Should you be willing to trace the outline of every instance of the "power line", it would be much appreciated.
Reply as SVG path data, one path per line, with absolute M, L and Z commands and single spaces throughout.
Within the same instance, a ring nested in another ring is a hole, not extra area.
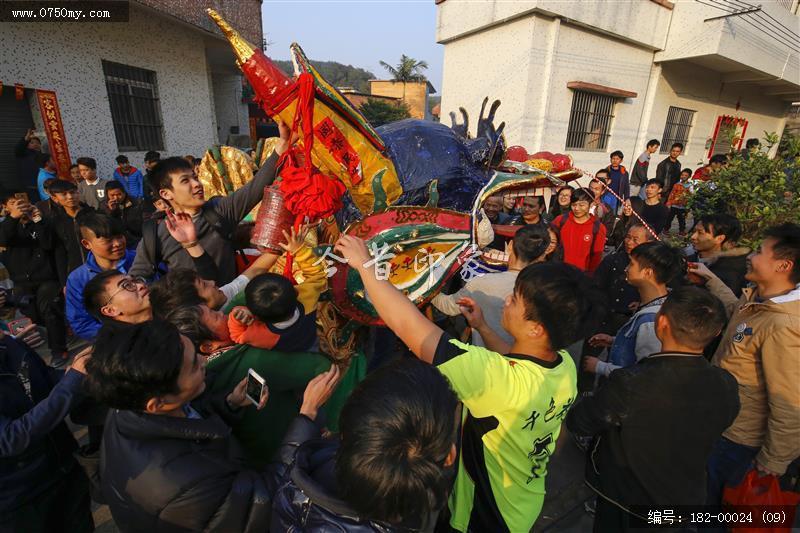
M 767 12 L 760 10 L 757 14 L 763 14 L 785 30 L 795 37 L 800 40 L 800 34 L 795 33 L 792 29 L 786 26 Z M 756 7 L 749 4 L 741 0 L 734 0 L 739 3 L 752 8 Z M 723 1 L 729 4 L 736 5 L 733 0 L 718 0 Z
M 800 53 L 800 45 L 794 40 L 782 34 L 774 33 L 773 29 L 762 26 L 757 23 L 768 23 L 762 19 L 754 21 L 746 16 L 752 13 L 746 13 L 741 15 L 741 19 L 748 23 L 759 31 L 768 35 L 778 40 L 782 44 L 788 47 L 794 51 Z M 731 15 L 736 15 L 740 14 L 741 6 L 720 5 L 716 3 L 712 4 L 699 0 L 695 0 L 699 3 L 722 11 Z M 716 0 L 708 0 L 711 1 L 718 1 Z M 754 8 L 755 6 L 750 6 Z

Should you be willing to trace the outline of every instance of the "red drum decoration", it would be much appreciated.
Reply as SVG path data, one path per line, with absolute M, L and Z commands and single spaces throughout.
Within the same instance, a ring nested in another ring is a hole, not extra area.
M 286 241 L 282 231 L 289 231 L 294 221 L 294 217 L 286 207 L 284 193 L 276 187 L 269 186 L 264 188 L 264 195 L 256 218 L 256 222 L 251 237 L 251 244 L 267 248 L 278 253 L 284 253 L 280 244 Z

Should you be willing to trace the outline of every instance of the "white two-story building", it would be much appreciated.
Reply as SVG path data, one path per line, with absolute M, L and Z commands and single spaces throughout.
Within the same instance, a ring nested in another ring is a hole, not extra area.
M 711 155 L 731 149 L 721 133 L 732 122 L 740 142 L 752 137 L 764 137 L 764 131 L 782 133 L 791 102 L 800 100 L 800 20 L 797 0 L 762 0 L 758 6 L 739 0 L 539 0 L 437 0 L 437 41 L 444 45 L 442 117 L 462 106 L 475 115 L 484 97 L 502 100 L 497 121 L 505 120 L 508 145 L 521 144 L 531 153 L 541 150 L 571 153 L 578 167 L 592 171 L 608 164 L 610 151 L 622 150 L 629 168 L 650 138 L 661 140 L 661 155 L 654 155 L 653 165 L 661 160 L 675 141 L 686 145 L 682 164 L 694 168 L 706 162 Z

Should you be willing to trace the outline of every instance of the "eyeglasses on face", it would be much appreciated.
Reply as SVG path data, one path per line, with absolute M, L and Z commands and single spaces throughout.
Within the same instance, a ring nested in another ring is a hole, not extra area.
M 123 291 L 133 292 L 133 293 L 137 292 L 139 286 L 146 284 L 146 280 L 141 277 L 124 277 L 118 284 L 118 289 L 112 293 L 106 302 L 103 307 L 107 306 L 112 302 L 113 298 Z

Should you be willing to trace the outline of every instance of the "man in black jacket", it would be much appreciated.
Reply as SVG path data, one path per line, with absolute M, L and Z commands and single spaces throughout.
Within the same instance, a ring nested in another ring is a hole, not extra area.
M 66 373 L 45 366 L 40 357 L 25 344 L 0 333 L 0 488 L 0 531 L 49 533 L 53 531 L 90 532 L 94 529 L 90 508 L 89 483 L 84 472 L 71 455 L 78 445 L 63 420 L 78 400 L 84 378 L 86 357 L 76 357 L 72 367 Z
M 682 143 L 675 142 L 670 149 L 669 156 L 659 163 L 656 170 L 656 179 L 660 181 L 663 187 L 663 191 L 661 200 L 664 204 L 668 198 L 673 186 L 680 180 L 681 164 L 678 158 L 681 154 L 684 147 Z M 640 192 L 640 197 L 645 200 L 645 195 Z
M 142 324 L 100 330 L 88 371 L 88 388 L 97 400 L 111 408 L 103 436 L 100 471 L 103 493 L 116 523 L 125 531 L 268 531 L 272 490 L 267 473 L 248 469 L 241 459 L 241 450 L 225 420 L 239 416 L 237 412 L 252 402 L 246 398 L 247 376 L 225 398 L 211 399 L 201 397 L 206 387 L 205 364 L 192 343 L 172 326 L 164 323 L 146 322 Z M 305 394 L 320 402 L 309 407 L 304 399 L 304 405 L 314 411 L 325 401 L 335 387 L 338 371 L 334 369 L 311 382 Z M 259 409 L 268 401 L 265 388 L 260 399 Z
M 715 442 L 736 417 L 739 409 L 738 384 L 729 372 L 713 366 L 702 356 L 703 349 L 721 330 L 725 323 L 725 312 L 721 302 L 707 291 L 694 287 L 685 287 L 672 291 L 656 317 L 656 335 L 662 343 L 662 351 L 652 355 L 633 366 L 615 371 L 593 396 L 579 399 L 568 414 L 566 422 L 570 431 L 579 436 L 599 435 L 587 463 L 587 484 L 598 493 L 594 532 L 623 531 L 646 525 L 647 508 L 704 505 L 706 501 L 706 463 Z
M 10 192 L 0 195 L 0 201 L 8 214 L 0 224 L 0 246 L 6 247 L 4 262 L 14 283 L 14 301 L 22 303 L 21 310 L 35 322 L 42 324 L 47 328 L 48 344 L 54 362 L 59 362 L 64 359 L 67 350 L 66 339 L 66 326 L 64 316 L 64 303 L 53 260 L 54 238 L 49 222 L 42 217 L 41 213 L 26 200 L 16 197 L 17 193 Z
M 320 440 L 320 430 L 314 423 L 314 414 L 301 409 L 300 414 L 293 422 L 277 455 L 280 462 L 276 483 L 280 488 L 274 497 L 271 531 L 305 530 L 306 524 L 315 524 L 318 530 L 359 532 L 429 531 L 445 503 L 455 474 L 456 438 L 459 427 L 458 401 L 447 380 L 438 370 L 418 360 L 403 358 L 369 375 L 350 396 L 340 416 L 340 438 Z M 310 503 L 305 495 L 314 495 Z
M 24 137 L 20 139 L 14 149 L 14 153 L 17 163 L 17 177 L 16 181 L 11 188 L 17 188 L 26 191 L 31 201 L 35 202 L 40 199 L 38 191 L 37 176 L 38 176 L 40 167 L 38 159 L 42 152 L 42 147 L 41 140 L 37 137 L 33 135 L 34 129 L 29 129 Z
M 198 241 L 217 265 L 219 274 L 214 280 L 221 286 L 231 282 L 237 275 L 233 239 L 233 231 L 241 221 L 263 198 L 263 190 L 275 180 L 278 157 L 290 147 L 290 129 L 281 123 L 281 139 L 274 152 L 249 183 L 225 197 L 216 197 L 206 201 L 202 185 L 195 174 L 193 165 L 183 158 L 173 157 L 160 161 L 148 175 L 147 179 L 153 191 L 159 194 L 170 206 L 175 213 L 188 213 L 195 222 Z M 166 227 L 162 223 L 152 231 L 145 227 L 130 274 L 150 279 L 154 276 L 158 264 L 163 261 L 170 268 L 194 268 L 194 263 L 184 247 L 171 237 Z
M 688 261 L 704 263 L 738 297 L 742 295 L 742 289 L 747 282 L 745 278 L 747 271 L 747 258 L 751 251 L 750 248 L 737 246 L 738 241 L 742 234 L 741 224 L 736 217 L 723 213 L 702 216 L 698 219 L 690 238 L 696 253 L 689 257 Z
M 58 279 L 62 286 L 66 286 L 66 281 L 69 273 L 83 264 L 86 260 L 88 252 L 81 243 L 81 236 L 77 218 L 81 213 L 92 210 L 92 208 L 81 203 L 77 186 L 72 182 L 64 180 L 58 180 L 49 187 L 58 205 L 51 219 L 51 226 L 57 239 L 56 244 L 55 257 Z
M 135 249 L 142 236 L 143 216 L 141 200 L 129 197 L 122 183 L 116 180 L 110 180 L 105 185 L 105 200 L 101 206 L 100 210 L 121 221 L 125 232 L 126 242 L 127 249 Z

